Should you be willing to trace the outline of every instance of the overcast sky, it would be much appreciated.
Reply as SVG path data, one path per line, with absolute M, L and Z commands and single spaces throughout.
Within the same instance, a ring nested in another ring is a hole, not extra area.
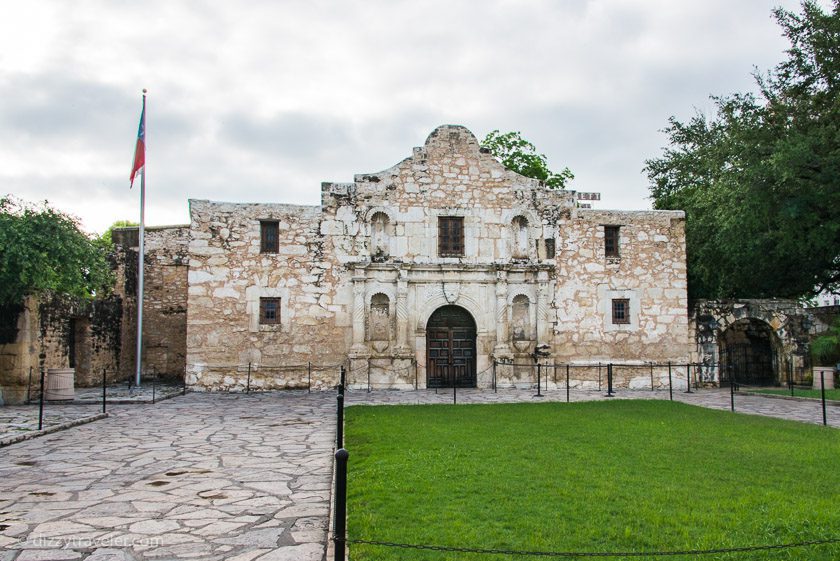
M 139 220 L 139 188 L 129 189 L 129 176 L 141 106 L 141 90 L 147 87 L 147 225 L 188 223 L 188 199 L 319 204 L 321 181 L 350 182 L 355 174 L 383 170 L 408 156 L 438 124 L 463 124 L 480 138 L 493 129 L 521 131 L 556 168 L 569 167 L 577 175 L 570 188 L 603 193 L 598 208 L 649 209 L 644 160 L 659 155 L 667 139 L 661 132 L 671 114 L 683 119 L 710 107 L 709 95 L 754 90 L 752 70 L 767 70 L 779 62 L 787 45 L 770 12 L 775 5 L 798 11 L 797 0 L 597 0 L 231 1 L 0 0 L 0 195 L 10 193 L 29 201 L 48 199 L 55 207 L 80 217 L 86 230 L 100 232 L 117 219 Z

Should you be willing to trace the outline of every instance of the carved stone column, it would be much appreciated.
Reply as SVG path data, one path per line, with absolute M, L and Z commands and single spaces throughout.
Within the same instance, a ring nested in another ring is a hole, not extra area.
M 537 276 L 538 285 L 537 292 L 536 320 L 537 322 L 537 344 L 551 344 L 553 338 L 549 328 L 551 324 L 549 320 L 550 298 L 551 298 L 550 291 L 548 271 L 538 271 Z
M 408 345 L 408 308 L 407 304 L 408 290 L 408 275 L 406 270 L 400 269 L 397 282 L 396 305 L 397 333 L 397 346 L 394 353 L 398 356 L 411 355 L 411 351 Z
M 496 322 L 496 342 L 493 353 L 496 359 L 505 359 L 511 356 L 511 352 L 508 341 L 507 300 L 508 296 L 507 271 L 497 271 L 496 288 L 496 308 L 495 312 Z
M 353 344 L 349 352 L 350 368 L 348 375 L 348 384 L 352 387 L 361 387 L 367 383 L 370 352 L 365 342 L 365 312 L 366 278 L 365 269 L 361 267 L 354 268 L 353 283 L 353 320 L 352 324 Z

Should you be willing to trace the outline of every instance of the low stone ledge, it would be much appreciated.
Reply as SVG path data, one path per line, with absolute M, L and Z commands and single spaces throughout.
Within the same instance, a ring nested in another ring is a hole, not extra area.
M 99 414 L 70 421 L 53 426 L 40 430 L 32 431 L 6 439 L 0 440 L 0 448 L 45 435 L 102 419 L 109 417 L 110 413 L 99 413 Z

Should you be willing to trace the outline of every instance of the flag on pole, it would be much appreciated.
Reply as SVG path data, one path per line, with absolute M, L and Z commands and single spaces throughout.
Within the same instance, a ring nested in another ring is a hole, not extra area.
M 141 113 L 136 146 L 133 165 L 130 177 L 130 188 L 133 187 L 133 183 L 136 174 L 145 164 L 145 95 L 144 97 L 144 104 Z

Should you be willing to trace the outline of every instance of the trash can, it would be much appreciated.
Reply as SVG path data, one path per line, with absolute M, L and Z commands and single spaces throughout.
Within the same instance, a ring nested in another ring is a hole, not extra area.
M 45 393 L 44 398 L 49 401 L 70 400 L 74 400 L 75 394 L 74 388 L 75 368 L 65 368 L 63 369 L 48 369 L 45 384 Z
M 825 390 L 834 389 L 834 367 L 828 366 L 815 366 L 813 369 L 813 389 L 821 390 L 821 374 L 824 378 Z

